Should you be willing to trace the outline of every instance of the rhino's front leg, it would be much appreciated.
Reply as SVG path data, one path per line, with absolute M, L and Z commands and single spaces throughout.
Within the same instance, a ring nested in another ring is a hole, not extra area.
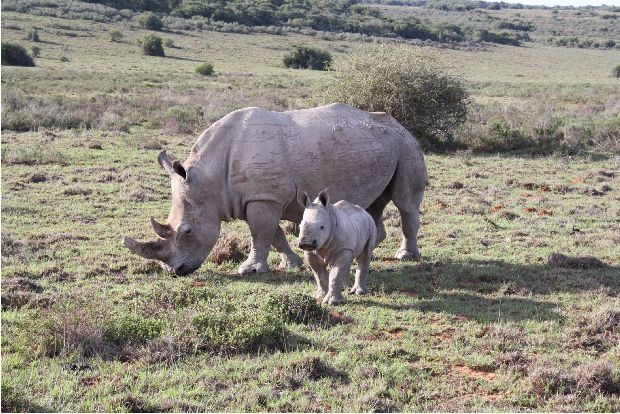
M 327 303 L 331 305 L 336 305 L 341 304 L 344 300 L 342 294 L 343 288 L 348 278 L 353 258 L 351 250 L 340 251 L 331 264 L 331 269 L 329 275 L 329 283 L 327 295 L 323 298 L 323 303 Z
M 273 244 L 274 248 L 280 253 L 281 259 L 280 265 L 279 267 L 283 269 L 288 268 L 296 268 L 300 267 L 303 263 L 303 259 L 293 252 L 289 245 L 288 241 L 284 232 L 278 225 L 274 239 Z
M 315 293 L 315 299 L 320 300 L 324 298 L 327 293 L 329 285 L 329 274 L 327 270 L 326 266 L 324 262 L 315 252 L 311 251 L 305 251 L 305 257 L 307 262 L 310 266 L 313 271 L 315 278 L 317 289 Z
M 261 273 L 270 271 L 267 261 L 269 251 L 275 236 L 279 224 L 281 208 L 275 202 L 259 201 L 248 202 L 246 209 L 246 220 L 250 229 L 252 240 L 252 244 L 250 254 L 246 261 L 239 267 L 238 274 L 245 274 L 254 272 Z
M 357 257 L 358 266 L 356 272 L 354 285 L 350 291 L 351 294 L 355 294 L 362 295 L 368 293 L 367 283 L 367 279 L 371 257 L 370 249 L 365 249 L 361 255 Z

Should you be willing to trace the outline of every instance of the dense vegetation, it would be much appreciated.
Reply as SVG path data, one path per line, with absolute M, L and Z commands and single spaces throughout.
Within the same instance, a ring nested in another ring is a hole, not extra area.
M 2 65 L 13 66 L 21 66 L 30 67 L 35 66 L 34 62 L 32 58 L 23 46 L 11 43 L 2 42 L 1 47 L 1 53 Z
M 283 57 L 283 63 L 286 68 L 303 69 L 324 70 L 328 67 L 332 60 L 331 55 L 326 51 L 306 46 L 296 46 Z

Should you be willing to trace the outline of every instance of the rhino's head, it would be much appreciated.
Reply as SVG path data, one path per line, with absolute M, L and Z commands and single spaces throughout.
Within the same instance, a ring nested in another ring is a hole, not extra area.
M 313 250 L 320 249 L 330 238 L 332 222 L 329 210 L 329 196 L 325 190 L 320 192 L 314 202 L 311 202 L 306 193 L 302 193 L 298 198 L 299 203 L 305 207 L 302 220 L 299 229 L 299 247 L 304 250 Z
M 124 237 L 123 244 L 131 251 L 145 258 L 159 261 L 163 268 L 178 275 L 186 275 L 198 269 L 209 254 L 216 242 L 220 231 L 220 220 L 214 218 L 203 189 L 200 176 L 193 171 L 191 167 L 187 169 L 178 161 L 172 162 L 166 152 L 162 151 L 158 158 L 159 164 L 167 171 L 171 178 L 172 196 L 172 206 L 166 224 L 161 224 L 151 217 L 151 226 L 159 237 L 156 241 L 144 242 L 139 242 L 129 237 Z

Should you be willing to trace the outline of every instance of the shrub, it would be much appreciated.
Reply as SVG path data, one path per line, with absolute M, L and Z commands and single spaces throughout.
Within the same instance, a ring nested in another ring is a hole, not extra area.
M 173 48 L 175 47 L 174 42 L 174 40 L 170 38 L 166 38 L 163 43 L 165 47 Z
M 121 31 L 119 30 L 113 29 L 115 30 L 111 30 L 109 34 L 110 36 L 110 41 L 113 42 L 121 42 L 124 36 L 123 35 Z
M 613 76 L 617 78 L 620 78 L 620 65 L 616 65 L 618 66 L 615 66 L 612 72 Z
M 214 69 L 212 64 L 206 62 L 201 64 L 195 68 L 195 72 L 198 74 L 206 76 L 210 76 L 214 74 Z
M 40 56 L 41 48 L 37 46 L 33 46 L 32 45 L 31 50 L 32 57 L 37 58 Z
M 27 52 L 25 48 L 21 46 L 16 44 L 6 43 L 1 43 L 1 64 L 9 66 L 18 66 L 31 67 L 35 66 L 34 62 L 31 56 Z
M 140 14 L 137 18 L 137 22 L 140 27 L 145 29 L 150 30 L 158 31 L 162 29 L 163 24 L 160 18 L 152 12 L 145 12 L 147 13 Z
M 317 321 L 322 319 L 325 313 L 323 308 L 318 304 L 314 298 L 309 295 L 301 293 L 281 293 L 269 295 L 263 305 L 263 309 L 286 322 L 301 323 L 308 323 Z
M 164 49 L 162 44 L 162 40 L 160 37 L 152 35 L 146 35 L 138 40 L 138 44 L 142 47 L 143 54 L 151 56 L 159 56 L 164 57 L 165 55 Z
M 40 40 L 40 38 L 37 30 L 35 29 L 31 29 L 27 34 L 26 39 L 35 42 L 39 42 Z
M 283 57 L 284 67 L 298 69 L 300 68 L 318 70 L 326 70 L 327 67 L 332 61 L 331 55 L 327 52 L 319 49 L 305 46 L 297 46 Z
M 438 54 L 426 48 L 406 45 L 377 45 L 370 49 L 358 49 L 342 59 L 335 62 L 331 77 L 324 86 L 323 100 L 327 102 L 344 102 L 367 111 L 384 111 L 391 115 L 420 140 L 421 144 L 427 148 L 440 148 L 453 141 L 454 129 L 466 119 L 468 96 L 461 81 L 450 74 L 441 62 Z
M 64 55 L 60 57 L 60 61 L 63 62 L 68 62 L 69 60 L 67 56 Z

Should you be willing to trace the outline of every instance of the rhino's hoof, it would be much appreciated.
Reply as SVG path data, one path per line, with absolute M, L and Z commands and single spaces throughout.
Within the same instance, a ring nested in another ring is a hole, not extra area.
M 298 268 L 302 266 L 304 262 L 302 258 L 296 255 L 294 257 L 290 258 L 282 254 L 281 259 L 279 266 L 280 269 L 293 269 Z
M 369 290 L 365 289 L 364 289 L 358 286 L 352 286 L 354 287 L 350 290 L 350 294 L 363 295 L 367 294 Z
M 336 295 L 328 293 L 324 298 L 323 300 L 323 304 L 327 304 L 336 306 L 342 304 L 344 301 L 342 295 Z
M 421 257 L 419 253 L 415 253 L 409 250 L 405 249 L 401 249 L 396 253 L 395 258 L 401 260 L 411 260 L 418 261 Z
M 265 263 L 245 263 L 240 266 L 238 270 L 238 274 L 242 275 L 246 274 L 255 273 L 263 273 L 270 272 L 269 266 Z

